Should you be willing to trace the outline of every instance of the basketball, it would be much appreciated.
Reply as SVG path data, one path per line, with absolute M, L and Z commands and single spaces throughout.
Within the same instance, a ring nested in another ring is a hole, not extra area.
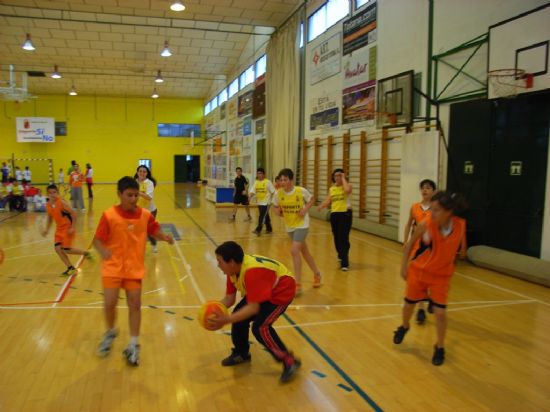
M 202 327 L 208 330 L 216 330 L 209 327 L 206 321 L 213 316 L 219 314 L 228 314 L 228 309 L 221 302 L 217 301 L 208 301 L 202 305 L 199 311 L 198 316 L 198 321 Z

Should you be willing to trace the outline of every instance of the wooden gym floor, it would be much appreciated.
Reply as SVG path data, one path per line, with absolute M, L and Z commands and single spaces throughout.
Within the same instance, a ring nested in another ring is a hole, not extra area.
M 223 297 L 225 282 L 213 254 L 216 244 L 226 240 L 236 240 L 249 252 L 274 257 L 291 266 L 287 237 L 278 218 L 274 219 L 275 234 L 257 237 L 251 233 L 254 223 L 244 223 L 245 212 L 240 209 L 236 223 L 228 223 L 230 209 L 217 209 L 204 199 L 201 189 L 184 185 L 160 185 L 155 194 L 161 223 L 173 223 L 183 238 L 174 246 L 159 244 L 159 254 L 147 253 L 148 276 L 144 282 L 141 366 L 134 368 L 127 366 L 121 354 L 128 338 L 126 302 L 121 298 L 119 313 L 120 334 L 108 359 L 95 357 L 96 344 L 104 330 L 99 261 L 85 262 L 61 303 L 57 303 L 67 279 L 59 276 L 64 269 L 53 249 L 53 229 L 46 239 L 38 234 L 46 215 L 32 212 L 19 215 L 0 213 L 0 244 L 7 256 L 0 270 L 0 377 L 0 411 L 349 411 L 378 410 L 399 411 L 533 411 L 550 410 L 548 382 L 550 367 L 550 290 L 460 262 L 452 285 L 446 363 L 436 368 L 430 362 L 436 329 L 430 315 L 426 325 L 413 327 L 400 347 L 392 343 L 393 330 L 400 324 L 400 309 L 404 284 L 399 275 L 401 245 L 357 231 L 352 231 L 351 270 L 347 273 L 338 272 L 329 224 L 313 219 L 308 242 L 325 279 L 321 290 L 312 290 L 310 270 L 304 270 L 305 292 L 276 324 L 283 340 L 304 362 L 296 381 L 284 386 L 279 385 L 280 366 L 255 342 L 251 348 L 253 363 L 225 369 L 218 364 L 229 352 L 232 344 L 227 333 L 208 332 L 200 328 L 195 317 L 201 301 Z M 78 234 L 75 246 L 88 247 L 101 213 L 115 201 L 114 185 L 97 186 L 94 202 L 85 213 L 78 212 Z

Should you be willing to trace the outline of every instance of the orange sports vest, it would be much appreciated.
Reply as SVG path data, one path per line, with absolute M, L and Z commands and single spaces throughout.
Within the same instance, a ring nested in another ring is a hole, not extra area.
M 430 213 L 430 209 L 426 210 L 422 209 L 422 205 L 419 201 L 419 203 L 414 203 L 412 206 L 412 216 L 416 225 L 417 225 L 427 217 Z
M 451 233 L 446 237 L 442 235 L 437 224 L 430 219 L 426 220 L 427 230 L 431 239 L 431 245 L 423 245 L 426 249 L 413 259 L 410 264 L 409 268 L 423 277 L 434 278 L 451 277 L 454 272 L 456 255 L 458 251 L 466 229 L 466 221 L 453 215 L 452 220 L 453 229 Z
M 111 277 L 137 279 L 142 279 L 145 274 L 145 264 L 144 264 L 148 222 L 151 215 L 149 211 L 142 208 L 140 218 L 134 219 L 123 218 L 117 212 L 114 206 L 107 210 L 104 213 L 109 225 L 109 237 L 108 241 L 104 242 L 105 247 L 112 252 L 112 258 L 103 261 L 102 266 L 102 275 L 105 277 Z
M 69 228 L 72 224 L 70 214 L 64 211 L 61 199 L 58 198 L 53 205 L 49 202 L 47 203 L 46 208 L 48 214 L 56 224 L 57 230 Z

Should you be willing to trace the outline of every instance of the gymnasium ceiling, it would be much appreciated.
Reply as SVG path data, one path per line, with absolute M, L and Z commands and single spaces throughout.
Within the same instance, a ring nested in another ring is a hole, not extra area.
M 251 56 L 268 39 L 268 35 L 289 16 L 302 0 L 183 0 L 187 10 L 179 12 L 170 11 L 171 0 L 0 0 L 0 79 L 5 87 L 10 63 L 15 66 L 17 87 L 21 86 L 21 73 L 28 71 L 45 72 L 46 77 L 28 77 L 28 89 L 31 94 L 67 94 L 73 84 L 80 95 L 130 96 L 149 97 L 156 86 L 160 97 L 206 98 L 213 82 L 224 84 L 241 57 Z M 21 48 L 26 34 L 30 32 L 36 51 L 25 51 Z M 170 58 L 159 56 L 166 39 L 173 54 Z M 54 70 L 55 64 L 62 75 L 62 79 L 53 79 L 49 76 Z M 160 69 L 165 83 L 157 84 L 153 81 Z

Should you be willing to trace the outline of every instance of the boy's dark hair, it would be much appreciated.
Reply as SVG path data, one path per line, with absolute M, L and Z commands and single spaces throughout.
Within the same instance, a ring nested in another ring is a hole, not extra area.
M 117 189 L 119 193 L 121 193 L 128 189 L 132 189 L 139 190 L 139 185 L 137 181 L 133 178 L 129 176 L 126 176 L 122 178 L 117 182 Z
M 49 184 L 51 185 L 48 185 L 46 189 L 47 191 L 49 190 L 53 190 L 58 191 L 58 189 L 57 185 L 53 184 Z
M 424 185 L 429 185 L 435 192 L 436 188 L 436 184 L 433 180 L 427 179 L 425 179 L 421 181 L 419 185 L 419 188 L 422 189 Z
M 227 241 L 217 247 L 215 251 L 215 254 L 221 257 L 224 262 L 228 263 L 232 260 L 237 263 L 242 263 L 244 258 L 244 251 L 240 245 L 233 241 Z
M 71 165 L 74 165 L 72 166 L 76 165 L 77 161 L 76 163 L 76 160 L 71 160 Z
M 239 171 L 239 169 L 242 173 L 242 168 L 240 167 L 236 167 L 235 171 Z
M 335 174 L 338 173 L 344 173 L 345 171 L 341 168 L 337 168 L 332 172 L 331 179 L 334 184 L 335 182 Z
M 257 172 L 259 172 L 265 175 L 265 171 L 264 168 L 257 168 Z
M 289 180 L 293 180 L 294 178 L 294 174 L 292 170 L 288 168 L 284 168 L 279 172 L 278 177 L 284 176 L 288 178 Z
M 457 193 L 453 193 L 445 191 L 440 191 L 435 193 L 431 200 L 433 202 L 437 202 L 446 210 L 452 210 L 454 214 L 459 214 L 463 212 L 467 209 L 468 205 L 465 198 L 461 194 Z

